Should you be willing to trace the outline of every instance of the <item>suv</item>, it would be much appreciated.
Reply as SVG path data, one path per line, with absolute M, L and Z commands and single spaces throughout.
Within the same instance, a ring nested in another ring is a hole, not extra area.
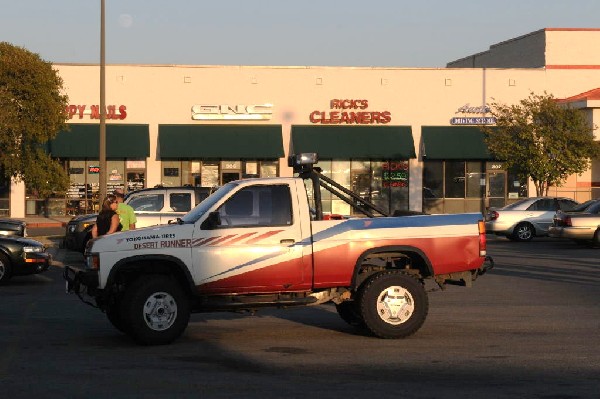
M 124 202 L 133 207 L 137 220 L 136 227 L 145 227 L 154 225 L 165 224 L 185 214 L 210 195 L 216 189 L 208 187 L 195 187 L 191 186 L 173 187 L 158 187 L 137 190 L 126 195 Z M 97 214 L 91 214 L 73 217 L 67 225 L 63 244 L 66 248 L 83 252 L 87 243 L 91 237 L 91 231 L 96 220 Z

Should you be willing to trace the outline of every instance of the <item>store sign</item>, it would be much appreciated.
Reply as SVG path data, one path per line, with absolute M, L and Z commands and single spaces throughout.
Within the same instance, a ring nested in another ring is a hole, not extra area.
M 80 119 L 84 119 L 84 116 L 89 117 L 89 119 L 100 119 L 100 106 L 96 105 L 92 105 L 88 107 L 87 105 L 73 105 L 73 104 L 66 107 L 67 118 L 70 119 L 76 118 Z M 117 107 L 116 105 L 109 105 L 105 107 L 106 109 L 106 119 L 117 120 L 124 120 L 127 116 L 126 107 L 125 105 L 121 105 Z
M 383 187 L 408 187 L 408 162 L 402 161 L 395 161 L 391 162 L 384 162 L 382 165 L 382 183 Z
M 191 109 L 191 116 L 193 120 L 270 120 L 272 117 L 273 104 L 261 104 L 247 105 L 239 104 L 235 105 L 219 104 L 200 104 L 198 105 L 193 105 Z
M 468 103 L 458 108 L 455 114 L 467 114 L 463 116 L 458 117 L 454 117 L 450 119 L 450 125 L 491 125 L 496 123 L 496 117 L 476 116 L 477 117 L 468 116 L 468 114 L 482 114 L 490 113 L 491 109 L 486 105 L 476 106 L 472 106 Z
M 496 117 L 455 117 L 450 119 L 450 124 L 455 125 L 491 125 L 496 123 Z
M 100 171 L 100 167 L 98 166 L 89 166 L 88 169 L 88 174 L 99 174 Z
M 368 111 L 369 104 L 367 99 L 331 99 L 329 105 L 330 110 L 324 111 L 316 110 L 310 113 L 309 118 L 310 122 L 314 124 L 356 124 L 360 125 L 377 124 L 387 124 L 391 122 L 391 113 L 388 111 Z

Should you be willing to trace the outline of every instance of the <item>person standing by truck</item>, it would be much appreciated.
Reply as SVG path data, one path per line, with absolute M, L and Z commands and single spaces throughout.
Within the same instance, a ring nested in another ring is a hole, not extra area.
M 137 220 L 134 211 L 132 207 L 124 203 L 124 192 L 120 189 L 116 189 L 113 194 L 116 198 L 118 203 L 117 212 L 122 227 L 122 231 L 132 230 L 136 228 Z
M 115 195 L 107 195 L 102 204 L 102 208 L 92 229 L 92 237 L 95 238 L 105 235 L 114 233 L 121 230 L 121 226 L 119 221 L 119 217 L 116 211 L 118 204 Z

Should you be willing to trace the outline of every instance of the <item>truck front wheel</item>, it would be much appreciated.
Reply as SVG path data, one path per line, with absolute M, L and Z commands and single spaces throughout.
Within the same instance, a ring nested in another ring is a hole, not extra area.
M 115 302 L 117 303 L 112 304 L 106 308 L 105 312 L 108 319 L 115 328 L 122 332 L 126 332 L 126 320 L 124 320 L 122 306 L 120 302 Z
M 157 345 L 168 344 L 180 336 L 187 326 L 190 316 L 190 307 L 189 300 L 177 282 L 168 276 L 142 276 L 128 287 L 123 298 L 122 309 L 126 332 L 139 343 L 146 345 Z
M 402 272 L 389 270 L 375 274 L 367 279 L 360 290 L 358 298 L 359 310 L 366 328 L 374 335 L 378 337 L 391 339 L 402 338 L 412 335 L 424 324 L 428 311 L 428 297 L 423 285 L 416 279 Z

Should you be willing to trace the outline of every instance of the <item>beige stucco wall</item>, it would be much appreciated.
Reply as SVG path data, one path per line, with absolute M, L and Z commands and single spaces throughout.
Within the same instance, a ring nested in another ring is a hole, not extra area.
M 457 113 L 458 108 L 466 104 L 477 106 L 496 101 L 512 104 L 528 96 L 530 92 L 541 93 L 545 91 L 560 97 L 568 97 L 600 86 L 600 69 L 579 70 L 442 68 L 432 69 L 389 68 L 290 67 L 208 66 L 142 65 L 107 65 L 106 70 L 106 105 L 127 106 L 127 119 L 106 123 L 123 123 L 148 124 L 150 129 L 150 156 L 147 160 L 147 187 L 160 183 L 160 161 L 157 155 L 158 124 L 165 124 L 263 123 L 283 125 L 284 150 L 288 152 L 291 125 L 310 124 L 309 116 L 314 110 L 329 111 L 331 99 L 365 99 L 369 101 L 368 111 L 390 111 L 392 119 L 390 125 L 411 125 L 418 158 L 410 161 L 410 209 L 421 210 L 421 195 L 422 163 L 420 159 L 421 126 L 437 125 L 449 126 L 451 117 L 466 115 Z M 195 104 L 260 104 L 273 103 L 273 118 L 269 121 L 211 122 L 191 120 L 191 107 Z M 61 64 L 55 66 L 64 80 L 64 84 L 70 104 L 91 106 L 99 103 L 99 66 Z M 12 207 L 14 217 L 21 217 L 22 207 L 14 205 L 24 201 L 23 187 L 13 187 Z M 78 123 L 100 123 L 85 116 L 81 120 L 76 116 L 69 122 Z M 290 175 L 291 171 L 282 157 L 281 164 L 282 175 Z M 600 125 L 599 118 L 595 116 L 596 125 Z
M 550 28 L 546 30 L 546 65 L 551 66 L 557 65 L 564 66 L 588 66 L 592 65 L 596 66 L 600 66 L 600 29 L 554 29 Z

